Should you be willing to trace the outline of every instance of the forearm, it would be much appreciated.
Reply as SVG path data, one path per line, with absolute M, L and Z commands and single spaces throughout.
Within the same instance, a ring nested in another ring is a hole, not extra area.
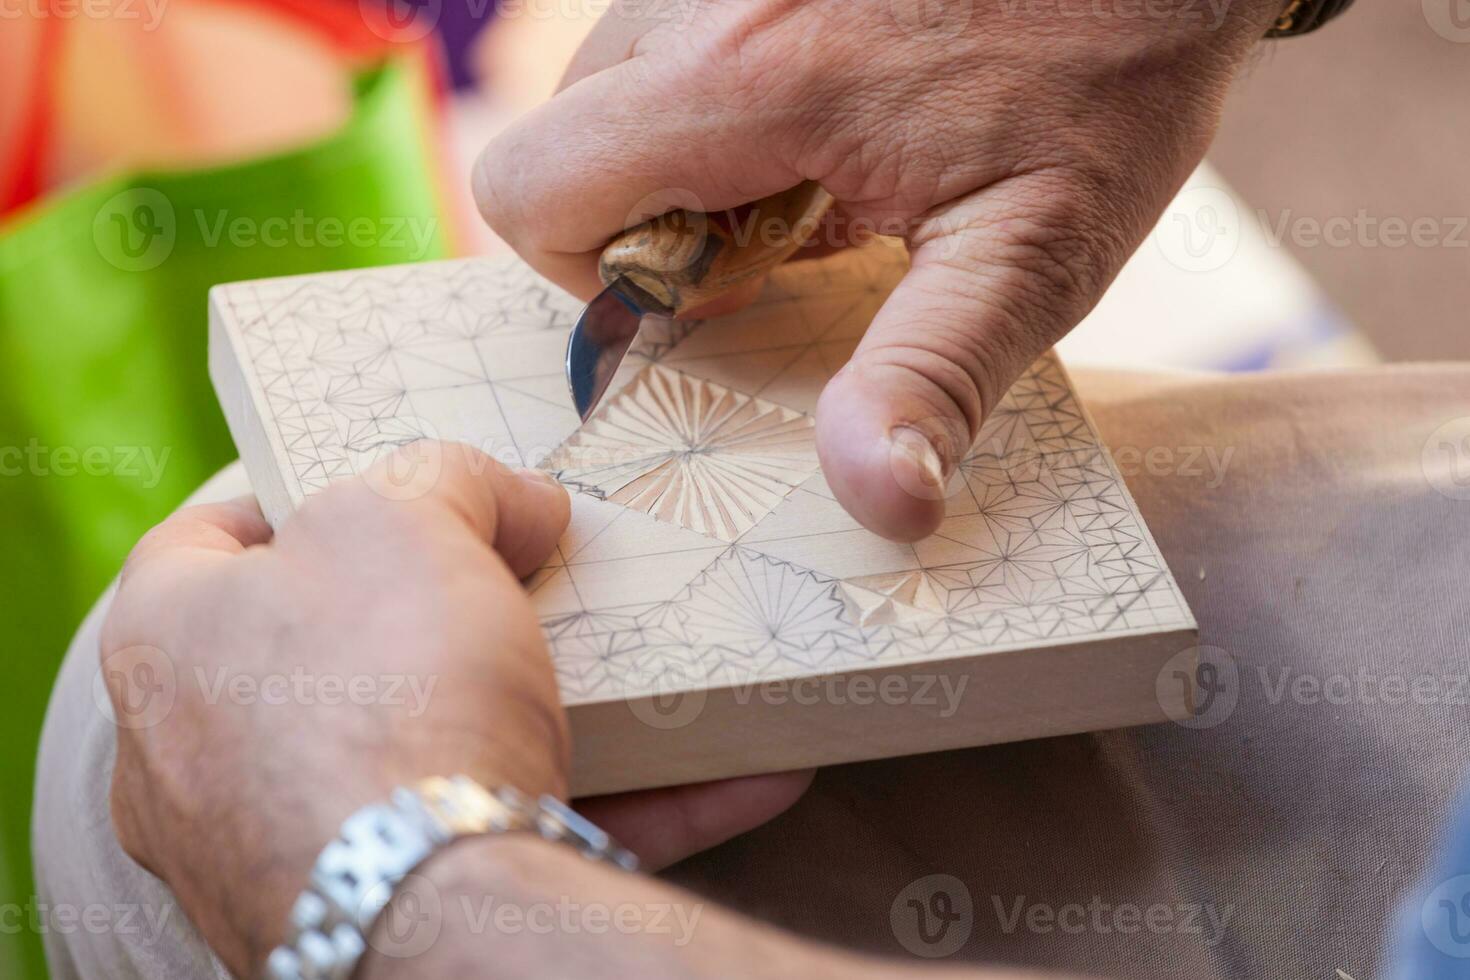
M 768 978 L 964 977 L 974 980 L 1003 980 L 1008 974 L 908 966 L 861 957 L 798 939 L 708 903 L 694 895 L 656 880 L 587 861 L 568 847 L 521 835 L 464 840 L 434 858 L 421 870 L 422 880 L 412 885 L 418 901 L 379 920 L 368 955 L 358 975 L 363 980 L 527 980 L 574 976 L 684 980 L 721 977 Z M 429 918 L 437 901 L 439 917 Z
M 524 835 L 477 838 L 463 841 L 434 857 L 422 870 L 414 899 L 400 911 L 386 911 L 372 935 L 372 949 L 359 974 L 362 980 L 431 980 L 436 977 L 505 980 L 574 976 L 692 978 L 737 975 L 749 977 L 859 975 L 860 959 L 817 948 L 710 905 L 694 895 L 650 878 L 588 861 L 568 847 Z M 439 928 L 438 939 L 419 955 L 399 956 L 422 945 L 425 934 Z M 417 918 L 436 900 L 440 910 L 437 922 Z

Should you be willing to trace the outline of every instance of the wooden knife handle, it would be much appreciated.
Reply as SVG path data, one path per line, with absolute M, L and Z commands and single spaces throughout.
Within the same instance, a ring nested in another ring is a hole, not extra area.
M 632 283 L 642 295 L 636 297 L 646 310 L 672 315 L 697 307 L 774 268 L 814 236 L 834 199 L 814 181 L 808 181 L 754 203 L 733 218 L 678 209 L 623 232 L 604 249 L 598 269 L 604 285 L 621 278 Z

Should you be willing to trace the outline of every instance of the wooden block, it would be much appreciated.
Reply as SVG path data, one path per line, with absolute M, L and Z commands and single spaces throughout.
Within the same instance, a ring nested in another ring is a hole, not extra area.
M 573 520 L 553 559 L 527 582 L 549 641 L 574 734 L 573 789 L 591 794 L 1145 723 L 1186 716 L 1194 619 L 1055 355 L 1041 358 L 999 404 L 950 486 L 946 519 L 935 536 L 908 546 L 886 541 L 859 527 L 837 504 L 823 479 L 812 443 L 812 407 L 905 267 L 901 250 L 880 244 L 827 259 L 781 267 L 756 305 L 721 321 L 670 324 L 642 337 L 597 413 L 580 427 L 566 389 L 561 352 L 581 305 L 516 260 L 466 260 L 232 284 L 212 290 L 210 368 L 226 417 L 267 517 L 276 525 L 309 495 L 366 467 L 381 451 L 422 436 L 464 441 L 509 464 L 546 467 L 573 490 Z

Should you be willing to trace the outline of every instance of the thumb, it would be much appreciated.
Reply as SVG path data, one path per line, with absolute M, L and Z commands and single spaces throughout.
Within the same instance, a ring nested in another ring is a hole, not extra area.
M 1043 181 L 1016 178 L 927 218 L 910 238 L 911 268 L 880 310 L 847 366 L 826 386 L 817 409 L 816 438 L 823 471 L 838 501 L 864 526 L 892 540 L 913 541 L 932 533 L 943 519 L 948 485 L 990 411 L 1024 370 L 1086 314 L 1122 261 L 1107 244 L 1090 245 L 1078 227 L 1099 227 Z
M 570 504 L 567 492 L 548 474 L 530 470 L 514 470 L 477 449 L 464 444 L 421 439 L 384 453 L 356 479 L 340 481 L 308 499 L 277 534 L 277 545 L 292 546 L 300 539 L 339 544 L 350 553 L 359 553 L 363 547 L 377 547 L 389 555 L 402 546 L 412 553 L 434 554 L 430 541 L 440 541 L 445 550 L 478 541 L 493 548 L 517 578 L 531 574 L 551 555 L 569 520 Z

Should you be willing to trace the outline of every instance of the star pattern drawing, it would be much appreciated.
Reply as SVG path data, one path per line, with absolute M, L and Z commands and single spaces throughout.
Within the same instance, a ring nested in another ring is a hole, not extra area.
M 277 447 L 293 501 L 363 468 L 384 450 L 423 436 L 463 440 L 506 462 L 550 469 L 573 493 L 573 524 L 548 564 L 529 582 L 569 705 L 629 696 L 673 676 L 692 687 L 767 681 L 881 664 L 943 659 L 1002 649 L 1193 627 L 1187 606 L 1054 354 L 1041 358 L 996 406 L 952 482 L 943 524 L 932 537 L 908 546 L 880 540 L 848 518 L 821 477 L 811 432 L 816 395 L 851 354 L 868 322 L 905 269 L 900 249 L 878 246 L 777 270 L 757 303 L 717 324 L 666 323 L 642 335 L 597 415 L 580 427 L 566 394 L 561 355 L 581 305 L 515 260 L 468 260 L 230 285 L 217 288 L 215 301 L 252 376 L 256 409 Z

